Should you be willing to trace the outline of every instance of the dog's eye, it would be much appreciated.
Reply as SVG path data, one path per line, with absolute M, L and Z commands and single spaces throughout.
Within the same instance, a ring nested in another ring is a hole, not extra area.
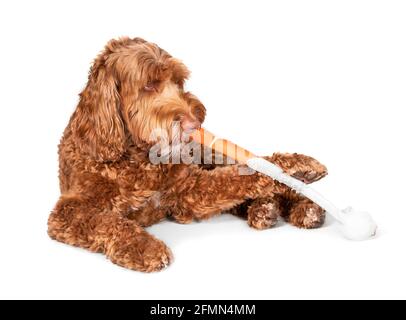
M 150 92 L 156 91 L 154 90 L 156 89 L 153 85 L 149 84 L 146 84 L 148 85 L 144 86 L 144 90 Z
M 144 90 L 148 92 L 156 92 L 159 84 L 159 81 L 150 81 L 152 82 L 148 82 L 144 87 Z

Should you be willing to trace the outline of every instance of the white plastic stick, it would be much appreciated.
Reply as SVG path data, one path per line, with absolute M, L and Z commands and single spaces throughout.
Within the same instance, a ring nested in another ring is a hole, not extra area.
M 324 209 L 340 223 L 340 228 L 345 237 L 352 240 L 365 240 L 375 235 L 376 233 L 377 226 L 371 216 L 366 212 L 355 211 L 350 207 L 344 210 L 341 210 L 315 190 L 308 185 L 299 180 L 292 177 L 284 173 L 282 169 L 276 165 L 262 158 L 254 157 L 247 160 L 247 165 L 251 168 L 268 176 L 290 187 L 300 193 L 314 202 Z

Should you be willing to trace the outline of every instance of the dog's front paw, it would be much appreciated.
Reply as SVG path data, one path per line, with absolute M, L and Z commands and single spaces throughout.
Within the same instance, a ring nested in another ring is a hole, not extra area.
M 290 212 L 286 219 L 291 224 L 300 228 L 310 229 L 317 228 L 322 226 L 325 220 L 325 210 L 316 204 L 307 199 L 300 202 L 293 204 L 290 210 Z
M 291 154 L 287 153 L 276 153 L 271 157 L 264 157 L 268 160 L 272 162 L 280 167 L 288 174 L 308 184 L 320 180 L 328 174 L 328 171 L 326 167 L 315 159 L 311 157 L 304 155 L 295 153 Z
M 280 207 L 279 203 L 270 201 L 265 199 L 258 199 L 253 201 L 253 202 L 249 207 L 247 211 L 247 219 L 249 226 L 258 230 L 268 229 L 276 225 L 278 217 L 280 214 Z

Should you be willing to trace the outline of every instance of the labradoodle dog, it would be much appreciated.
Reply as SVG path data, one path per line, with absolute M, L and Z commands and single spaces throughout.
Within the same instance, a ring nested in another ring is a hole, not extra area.
M 251 228 L 262 229 L 272 227 L 280 216 L 293 225 L 303 228 L 317 228 L 324 222 L 324 211 L 309 200 L 297 194 L 287 187 L 261 174 L 239 174 L 241 166 L 237 164 L 207 166 L 196 164 L 152 164 L 149 158 L 149 151 L 154 142 L 151 138 L 151 132 L 157 127 L 169 130 L 172 122 L 179 121 L 181 130 L 197 129 L 204 120 L 206 109 L 196 96 L 184 90 L 184 83 L 190 73 L 185 65 L 154 44 L 140 39 L 121 38 L 109 42 L 102 53 L 96 58 L 89 74 L 88 83 L 80 95 L 79 103 L 65 130 L 59 146 L 59 172 L 61 195 L 49 218 L 48 233 L 51 239 L 105 254 L 112 262 L 129 269 L 148 272 L 160 270 L 172 261 L 171 251 L 164 243 L 148 233 L 144 228 L 169 217 L 177 222 L 188 223 L 194 220 L 206 219 L 223 212 L 230 212 L 246 218 Z M 267 158 L 290 174 L 308 183 L 318 180 L 327 174 L 326 168 L 314 159 L 303 155 L 279 153 Z

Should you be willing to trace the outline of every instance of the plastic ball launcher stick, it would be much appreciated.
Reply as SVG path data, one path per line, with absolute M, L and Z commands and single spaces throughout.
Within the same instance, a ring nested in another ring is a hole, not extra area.
M 339 222 L 339 227 L 342 233 L 347 239 L 354 240 L 365 240 L 373 237 L 376 233 L 377 226 L 369 213 L 357 211 L 349 207 L 343 210 L 341 210 L 315 190 L 303 182 L 284 173 L 282 169 L 276 165 L 229 141 L 225 139 L 220 139 L 208 131 L 203 129 L 192 131 L 191 136 L 194 141 L 212 149 L 215 152 L 221 153 L 241 164 L 245 164 L 249 167 L 256 171 L 266 175 L 288 186 L 311 200 L 324 209 Z

